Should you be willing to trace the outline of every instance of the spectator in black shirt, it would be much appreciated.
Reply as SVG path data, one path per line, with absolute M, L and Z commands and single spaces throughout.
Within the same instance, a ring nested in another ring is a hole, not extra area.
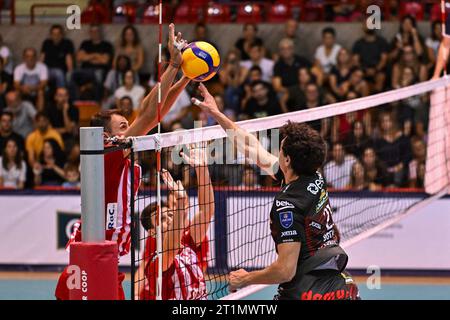
M 362 68 L 365 74 L 366 79 L 373 83 L 375 91 L 380 92 L 383 90 L 385 79 L 385 73 L 384 73 L 388 59 L 388 44 L 384 38 L 376 34 L 375 30 L 368 29 L 364 22 L 364 36 L 355 42 L 352 51 L 353 52 L 356 65 Z
M 393 175 L 395 186 L 400 187 L 404 186 L 407 170 L 407 166 L 412 156 L 410 142 L 408 138 L 403 135 L 402 131 L 397 129 L 394 123 L 393 117 L 391 113 L 385 112 L 380 116 L 380 137 L 374 141 L 374 148 L 380 160 L 381 160 L 387 165 L 387 171 Z
M 102 39 L 101 30 L 99 25 L 91 25 L 89 32 L 90 34 L 90 39 L 82 42 L 77 53 L 77 61 L 81 69 L 74 70 L 73 81 L 79 88 L 79 92 L 74 92 L 75 95 L 82 98 L 86 98 L 84 95 L 88 96 L 88 98 L 100 101 L 102 96 L 102 85 L 107 71 L 111 68 L 111 64 L 114 53 L 113 47 L 111 43 Z
M 236 49 L 238 49 L 240 53 L 241 60 L 250 60 L 250 48 L 252 44 L 257 44 L 263 48 L 263 40 L 256 36 L 258 29 L 256 24 L 248 23 L 243 26 L 243 37 L 239 38 L 235 44 Z
M 370 191 L 376 191 L 382 189 L 380 188 L 391 186 L 393 182 L 392 174 L 388 173 L 386 166 L 378 158 L 375 151 L 372 147 L 369 147 L 364 150 L 363 155 L 361 160 L 364 168 L 365 181 Z
M 6 107 L 5 94 L 6 92 L 12 88 L 13 80 L 12 76 L 8 73 L 4 71 L 4 60 L 0 58 L 0 111 L 4 109 Z
M 365 131 L 364 125 L 362 121 L 355 121 L 352 126 L 352 130 L 345 140 L 344 144 L 346 148 L 347 153 L 349 153 L 353 155 L 360 160 L 362 159 L 364 150 L 370 146 L 371 146 L 371 142 Z
M 74 107 L 70 104 L 68 90 L 65 88 L 58 88 L 55 93 L 53 102 L 47 109 L 47 113 L 51 124 L 54 129 L 60 133 L 64 140 L 64 145 L 69 145 L 78 135 L 78 131 L 79 113 L 78 109 Z
M 289 87 L 286 92 L 281 98 L 280 102 L 283 110 L 283 112 L 287 112 L 301 110 L 305 108 L 306 100 L 305 91 L 308 84 L 316 82 L 316 78 L 311 72 L 309 68 L 303 67 L 298 70 L 298 84 L 293 86 Z
M 74 61 L 74 46 L 71 40 L 64 37 L 64 28 L 60 25 L 53 25 L 50 29 L 50 37 L 43 42 L 41 50 L 41 61 L 46 64 L 49 70 L 49 75 L 50 81 L 54 81 L 56 87 L 66 87 L 66 74 L 73 71 Z
M 279 46 L 279 59 L 274 66 L 273 81 L 272 81 L 274 89 L 278 92 L 285 92 L 288 87 L 298 84 L 298 70 L 304 67 L 311 68 L 312 64 L 306 58 L 298 56 L 294 53 L 294 44 L 291 39 L 285 38 L 280 41 Z
M 24 151 L 24 138 L 19 134 L 13 131 L 13 114 L 10 112 L 5 111 L 1 114 L 0 119 L 0 153 L 5 147 L 6 141 L 10 139 L 13 139 L 16 143 L 19 149 L 19 150 Z
M 60 186 L 65 180 L 65 174 L 64 170 L 65 158 L 64 154 L 61 148 L 56 140 L 52 139 L 46 139 L 41 153 L 38 162 L 36 162 L 33 168 L 35 186 Z
M 252 82 L 251 87 L 252 97 L 248 101 L 245 106 L 244 113 L 251 119 L 264 117 L 272 115 L 279 114 L 281 110 L 279 103 L 276 96 L 271 88 L 269 84 L 263 81 L 257 81 L 253 83 Z
M 417 56 L 422 62 L 426 58 L 426 54 L 424 41 L 417 29 L 417 25 L 416 21 L 414 17 L 410 15 L 407 15 L 402 18 L 399 29 L 391 43 L 391 49 L 389 54 L 390 60 L 394 63 L 398 61 L 401 57 L 402 51 L 405 46 L 411 46 Z

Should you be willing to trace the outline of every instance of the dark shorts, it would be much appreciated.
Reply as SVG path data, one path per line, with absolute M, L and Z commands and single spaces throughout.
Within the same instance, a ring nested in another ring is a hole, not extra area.
M 273 298 L 276 300 L 360 300 L 358 288 L 349 273 L 345 271 L 341 272 L 333 270 L 317 270 L 303 275 L 293 288 L 278 288 L 279 293 Z

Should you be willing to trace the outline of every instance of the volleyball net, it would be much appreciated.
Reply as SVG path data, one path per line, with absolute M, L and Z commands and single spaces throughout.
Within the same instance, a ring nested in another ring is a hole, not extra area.
M 250 159 L 236 148 L 233 138 L 218 125 L 132 138 L 132 161 L 141 165 L 143 172 L 138 195 L 133 204 L 135 214 L 132 233 L 132 292 L 135 299 L 239 299 L 264 287 L 254 286 L 229 294 L 227 276 L 230 271 L 242 268 L 252 270 L 264 268 L 277 259 L 269 227 L 269 212 L 279 186 Z M 450 177 L 450 132 L 449 77 L 438 79 L 366 97 L 319 107 L 263 118 L 238 122 L 239 126 L 255 135 L 266 149 L 274 155 L 278 155 L 280 143 L 279 128 L 289 121 L 307 123 L 321 133 L 328 145 L 327 160 L 321 170 L 327 182 L 333 218 L 340 231 L 342 247 L 346 248 L 389 226 L 428 203 L 448 193 Z M 158 162 L 162 171 L 157 172 Z

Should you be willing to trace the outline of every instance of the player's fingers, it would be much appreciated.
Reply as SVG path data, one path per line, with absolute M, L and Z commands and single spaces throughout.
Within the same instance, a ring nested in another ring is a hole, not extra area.
M 175 27 L 173 23 L 172 22 L 169 26 L 169 41 L 173 41 L 175 38 Z

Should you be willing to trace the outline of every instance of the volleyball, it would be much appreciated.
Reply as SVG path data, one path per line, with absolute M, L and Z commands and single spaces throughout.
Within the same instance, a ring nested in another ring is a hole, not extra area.
M 218 71 L 220 63 L 220 57 L 216 48 L 207 42 L 201 41 L 193 42 L 184 48 L 182 53 L 183 61 L 181 67 L 184 74 L 186 76 L 192 80 L 202 82 L 211 79 Z

